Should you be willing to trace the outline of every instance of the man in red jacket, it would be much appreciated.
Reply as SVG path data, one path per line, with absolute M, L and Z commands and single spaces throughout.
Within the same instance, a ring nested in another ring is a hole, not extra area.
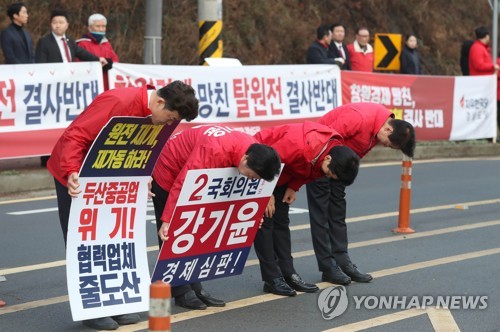
M 255 138 L 247 134 L 236 131 L 230 127 L 216 126 L 198 126 L 183 131 L 169 140 L 164 147 L 153 172 L 152 192 L 160 244 L 168 239 L 167 235 L 170 222 L 188 170 L 213 168 L 236 167 L 241 174 L 250 178 L 263 179 L 270 182 L 279 174 L 281 163 L 279 156 L 274 149 L 263 144 L 258 144 Z M 226 302 L 214 298 L 202 288 L 201 283 L 197 282 L 189 285 L 172 287 L 172 294 L 177 305 L 190 309 L 205 309 L 209 306 L 224 306 Z
M 494 63 L 489 49 L 490 38 L 490 34 L 487 28 L 483 27 L 480 27 L 475 30 L 476 39 L 472 45 L 469 52 L 469 75 L 487 75 L 496 74 L 500 68 L 498 64 Z
M 291 254 L 291 239 L 289 225 L 289 205 L 295 201 L 295 194 L 303 184 L 325 176 L 336 179 L 345 185 L 352 184 L 357 174 L 359 166 L 359 158 L 351 149 L 343 145 L 342 137 L 334 130 L 323 125 L 307 121 L 303 123 L 279 126 L 266 129 L 256 134 L 255 138 L 260 142 L 271 146 L 276 149 L 285 165 L 266 211 L 263 224 L 257 233 L 254 243 L 254 247 L 259 259 L 262 278 L 264 282 L 264 291 L 285 296 L 295 296 L 297 291 L 314 293 L 319 289 L 315 284 L 307 283 L 296 273 L 293 264 L 293 258 Z
M 307 195 L 313 245 L 319 269 L 322 273 L 322 280 L 337 284 L 347 285 L 353 280 L 359 282 L 368 282 L 372 280 L 372 275 L 361 273 L 351 261 L 348 254 L 347 227 L 345 221 L 346 213 L 345 187 L 341 182 L 329 179 L 323 178 L 307 184 Z M 319 122 L 337 131 L 343 137 L 345 145 L 354 150 L 359 157 L 363 158 L 375 145 L 380 144 L 386 147 L 402 150 L 407 156 L 412 157 L 415 145 L 415 135 L 413 126 L 406 121 L 394 119 L 394 114 L 387 109 L 383 105 L 371 103 L 353 103 L 341 106 L 332 110 L 320 118 Z
M 347 48 L 350 60 L 351 70 L 358 71 L 373 72 L 374 58 L 373 47 L 369 43 L 370 35 L 369 30 L 365 27 L 361 27 L 356 29 L 356 37 L 355 41 L 351 44 L 347 45 Z
M 89 16 L 88 21 L 88 32 L 83 35 L 80 39 L 76 40 L 77 45 L 82 48 L 99 57 L 105 58 L 107 60 L 107 64 L 103 66 L 103 73 L 104 89 L 109 90 L 108 76 L 108 72 L 112 67 L 113 63 L 119 61 L 118 57 L 113 48 L 110 42 L 106 37 L 106 32 L 107 20 L 105 16 L 98 13 L 96 13 Z
M 153 124 L 171 124 L 182 119 L 190 121 L 198 116 L 198 103 L 193 88 L 180 81 L 175 81 L 158 90 L 149 90 L 145 87 L 135 87 L 110 90 L 99 95 L 68 127 L 55 145 L 47 165 L 48 170 L 54 176 L 57 198 L 60 222 L 65 244 L 67 239 L 68 224 L 72 197 L 77 197 L 81 192 L 78 181 L 78 174 L 84 159 L 93 142 L 105 124 L 114 116 L 128 116 L 151 117 Z M 84 325 L 101 330 L 114 330 L 120 325 L 131 324 L 139 321 L 140 317 L 134 313 L 130 315 L 124 315 L 85 320 Z

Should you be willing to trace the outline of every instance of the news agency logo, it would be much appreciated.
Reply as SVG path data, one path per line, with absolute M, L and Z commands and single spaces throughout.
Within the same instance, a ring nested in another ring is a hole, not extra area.
M 319 294 L 318 301 L 318 306 L 322 314 L 323 319 L 330 320 L 341 315 L 346 311 L 348 304 L 347 292 L 344 286 L 333 286 L 325 289 Z
M 426 309 L 426 307 L 443 308 L 454 310 L 460 309 L 469 310 L 483 310 L 488 308 L 488 296 L 459 295 L 433 296 L 407 296 L 391 295 L 389 296 L 353 296 L 354 308 L 358 309 L 375 310 L 373 309 L 390 310 Z M 326 320 L 330 320 L 343 314 L 346 310 L 349 302 L 346 290 L 344 286 L 334 286 L 325 289 L 319 294 L 318 301 L 318 307 L 322 314 L 322 317 Z

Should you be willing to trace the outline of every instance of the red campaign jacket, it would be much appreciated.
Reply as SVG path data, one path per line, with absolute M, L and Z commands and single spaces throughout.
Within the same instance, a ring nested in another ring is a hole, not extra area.
M 498 73 L 497 74 L 497 100 L 500 101 L 500 72 Z M 496 62 L 500 67 L 500 58 L 497 58 Z
M 235 130 L 229 127 L 213 126 L 199 126 L 187 129 L 177 134 L 169 139 L 163 149 L 153 171 L 153 177 L 156 183 L 169 194 L 161 220 L 164 222 L 170 222 L 184 181 L 189 170 L 214 168 L 237 167 L 250 145 L 256 142 L 255 138 L 249 135 Z
M 112 46 L 108 39 L 104 37 L 99 44 L 90 34 L 91 33 L 87 33 L 80 39 L 76 40 L 77 45 L 83 48 L 93 54 L 99 57 L 111 58 L 113 62 L 118 62 L 119 59 Z
M 104 37 L 99 44 L 90 33 L 86 33 L 81 39 L 76 40 L 77 45 L 82 48 L 99 57 L 110 58 L 114 63 L 120 61 L 112 46 L 108 39 Z M 107 90 L 109 89 L 109 85 L 108 72 L 105 66 L 104 68 L 103 75 L 103 79 L 104 89 Z
M 478 40 L 476 40 L 472 45 L 469 54 L 469 69 L 470 75 L 489 75 L 494 74 L 494 65 L 491 54 L 490 54 L 488 45 L 486 45 Z
M 297 192 L 303 184 L 310 182 L 318 178 L 325 176 L 321 169 L 321 164 L 332 147 L 339 145 L 343 145 L 342 137 L 334 130 L 325 126 L 312 122 L 306 121 L 302 123 L 277 126 L 265 129 L 254 135 L 258 142 L 272 146 L 277 151 L 280 156 L 281 160 L 285 165 L 277 184 L 278 187 L 287 184 L 289 188 Z
M 145 117 L 151 115 L 148 105 L 147 87 L 121 88 L 107 91 L 97 96 L 94 100 L 67 128 L 57 142 L 54 147 L 47 165 L 48 170 L 62 185 L 67 186 L 68 176 L 74 172 L 79 172 L 85 157 L 93 142 L 106 123 L 114 116 L 134 116 Z
M 347 45 L 347 50 L 348 50 L 351 67 L 351 70 L 358 71 L 373 72 L 374 59 L 374 55 L 372 46 L 368 44 L 366 54 L 362 51 L 358 43 L 355 41 L 354 43 Z
M 330 111 L 320 118 L 318 123 L 325 125 L 337 131 L 342 137 L 346 146 L 350 147 L 362 159 L 374 146 L 378 144 L 377 134 L 389 117 L 394 117 L 394 114 L 382 105 L 373 103 L 351 103 L 336 108 Z

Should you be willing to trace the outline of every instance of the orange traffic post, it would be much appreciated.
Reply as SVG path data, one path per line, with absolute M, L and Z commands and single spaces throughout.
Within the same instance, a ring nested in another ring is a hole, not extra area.
M 171 318 L 170 320 L 171 312 L 171 288 L 169 284 L 159 280 L 150 285 L 150 298 L 149 321 L 149 331 L 160 332 L 167 332 L 171 331 Z
M 410 212 L 411 192 L 412 160 L 410 157 L 404 156 L 402 164 L 402 173 L 401 180 L 400 199 L 399 210 L 398 227 L 392 230 L 393 232 L 407 234 L 416 232 L 410 228 Z
M 0 307 L 2 307 L 6 305 L 6 302 L 1 300 L 0 298 Z

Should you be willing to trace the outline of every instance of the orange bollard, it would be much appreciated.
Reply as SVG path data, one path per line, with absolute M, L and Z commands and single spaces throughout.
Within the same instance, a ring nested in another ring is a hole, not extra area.
M 398 227 L 392 230 L 396 233 L 410 234 L 416 232 L 410 228 L 410 212 L 411 190 L 412 161 L 412 159 L 406 156 L 404 156 L 402 164 L 402 173 L 401 180 L 400 199 L 399 210 Z
M 2 307 L 6 305 L 6 302 L 1 300 L 0 301 L 0 307 Z
M 171 322 L 170 318 L 171 312 L 171 288 L 169 284 L 159 280 L 150 285 L 150 298 L 149 321 L 149 331 L 162 332 L 167 332 L 171 331 Z

